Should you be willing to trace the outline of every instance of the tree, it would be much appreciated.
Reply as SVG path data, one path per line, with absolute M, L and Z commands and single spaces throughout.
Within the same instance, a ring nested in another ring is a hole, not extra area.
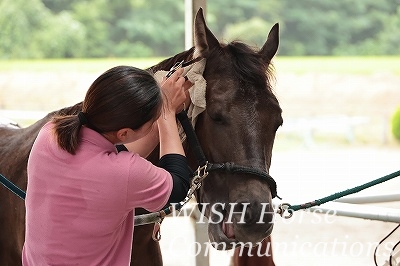
M 2 33 L 2 38 L 0 38 L 0 54 L 1 58 L 22 58 L 29 57 L 31 40 L 37 31 L 42 26 L 48 15 L 42 7 L 40 1 L 30 1 L 26 2 L 22 0 L 4 0 L 0 2 L 0 9 L 2 14 L 0 17 L 0 26 Z
M 130 57 L 167 56 L 181 52 L 184 48 L 184 1 L 168 0 L 159 1 L 153 0 L 93 0 L 89 1 L 75 0 L 1 0 L 0 5 L 0 26 L 2 33 L 0 40 L 0 58 L 85 57 Z M 220 0 L 207 2 L 207 12 L 206 16 L 208 24 L 217 38 L 223 41 L 241 40 L 259 47 L 264 43 L 269 30 L 274 23 L 279 22 L 281 31 L 279 55 L 387 55 L 400 53 L 400 15 L 399 2 L 391 0 L 344 0 L 330 1 L 308 0 L 297 1 L 289 0 Z
M 117 42 L 122 40 L 129 42 L 142 49 L 145 45 L 153 51 L 153 56 L 163 56 L 175 54 L 184 50 L 184 8 L 183 1 L 168 0 L 160 1 L 149 1 L 133 0 L 131 3 L 131 9 L 116 24 L 117 31 L 120 36 L 115 36 L 114 40 L 118 46 Z
M 278 0 L 260 1 L 253 1 L 231 0 L 229 1 L 209 1 L 207 4 L 207 21 L 211 29 L 218 39 L 227 41 L 240 40 L 247 42 L 252 42 L 259 46 L 264 44 L 271 26 L 282 20 L 281 15 L 282 1 Z M 260 34 L 257 38 L 256 34 Z
M 0 4 L 0 9 L 3 13 L 0 17 L 0 26 L 3 36 L 0 40 L 0 58 L 26 58 L 77 57 L 83 55 L 84 39 L 84 29 L 79 22 L 73 20 L 68 13 L 61 13 L 55 16 L 45 7 L 41 1 L 37 0 L 26 1 L 22 0 L 3 0 Z
M 386 31 L 386 25 L 393 17 L 397 17 L 396 12 L 398 4 L 394 1 L 356 0 L 325 1 L 311 0 L 293 1 L 286 0 L 282 15 L 283 23 L 283 28 L 282 37 L 286 38 L 281 47 L 281 53 L 291 55 L 333 55 L 382 54 L 386 53 L 380 49 L 381 44 L 378 39 L 381 34 Z M 391 32 L 391 36 L 395 35 L 399 36 L 399 32 Z

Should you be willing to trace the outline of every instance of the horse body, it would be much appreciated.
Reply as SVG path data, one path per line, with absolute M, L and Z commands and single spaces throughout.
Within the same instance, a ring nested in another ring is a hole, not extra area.
M 12 263 L 21 259 L 21 250 L 24 239 L 24 229 L 25 213 L 24 202 L 8 191 L 8 190 L 1 186 L 0 189 L 0 223 L 2 230 L 0 237 L 0 265 L 14 265 Z M 30 133 L 36 129 L 28 128 L 25 130 L 12 128 L 7 126 L 0 126 L 0 153 L 0 159 L 1 173 L 10 178 L 12 182 L 16 184 L 23 189 L 26 189 L 26 177 L 27 161 L 29 153 L 29 144 Z M 22 155 L 22 160 L 18 157 Z
M 169 69 L 178 61 L 201 57 L 207 60 L 203 75 L 207 82 L 206 95 L 207 109 L 197 117 L 196 132 L 207 159 L 211 162 L 232 162 L 268 172 L 271 160 L 272 148 L 277 128 L 282 124 L 281 109 L 271 89 L 270 63 L 278 48 L 278 25 L 272 28 L 265 44 L 258 52 L 241 43 L 220 44 L 207 27 L 201 9 L 196 16 L 195 25 L 195 47 L 151 67 L 153 71 Z M 271 192 L 267 183 L 255 175 L 245 174 L 234 174 L 226 172 L 209 173 L 195 197 L 200 207 L 204 205 L 204 212 L 209 221 L 208 234 L 215 247 L 221 249 L 233 249 L 241 243 L 256 245 L 269 236 L 272 230 L 273 211 L 271 201 Z M 51 114 L 26 129 L 0 128 L 0 172 L 21 188 L 26 189 L 27 176 L 26 171 L 27 162 L 30 150 L 39 130 L 51 118 Z M 21 251 L 24 239 L 24 226 L 25 214 L 24 203 L 4 188 L 0 188 L 0 224 L 4 230 L 0 236 L 0 265 L 19 265 L 21 256 Z M 135 227 L 131 265 L 162 265 L 161 251 L 158 243 L 153 241 L 151 237 L 153 229 L 152 224 Z M 192 168 L 197 168 L 197 162 L 186 144 L 185 149 Z M 64 109 L 59 111 L 75 114 L 80 110 L 80 104 L 73 107 Z M 265 265 L 273 265 L 272 256 L 264 258 Z M 154 162 L 158 160 L 157 151 L 148 158 Z M 243 257 L 235 258 L 235 264 L 245 260 L 246 249 Z M 136 210 L 137 215 L 145 210 Z
M 27 169 L 28 157 L 34 141 L 40 129 L 56 112 L 48 114 L 45 118 L 26 128 L 22 128 L 10 127 L 6 125 L 0 125 L 0 170 L 2 174 L 21 189 L 26 190 L 27 184 Z M 21 260 L 21 252 L 24 241 L 25 225 L 25 207 L 24 202 L 18 198 L 4 187 L 0 185 L 0 223 L 2 231 L 0 235 L 0 265 L 19 265 Z M 77 113 L 80 109 L 80 104 L 72 107 L 62 109 L 57 112 Z

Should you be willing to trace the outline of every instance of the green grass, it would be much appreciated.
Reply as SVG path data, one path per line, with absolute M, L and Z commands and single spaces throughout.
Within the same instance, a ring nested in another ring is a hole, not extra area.
M 359 75 L 378 73 L 391 73 L 396 75 L 400 75 L 400 56 L 368 57 L 289 57 L 277 56 L 273 61 L 277 73 L 288 73 L 303 74 L 308 72 L 327 73 L 334 73 L 361 74 Z M 34 60 L 0 60 L 0 71 L 71 71 L 94 72 L 98 73 L 117 65 L 130 65 L 142 68 L 146 68 L 156 64 L 165 58 L 109 58 L 105 59 L 56 59 Z

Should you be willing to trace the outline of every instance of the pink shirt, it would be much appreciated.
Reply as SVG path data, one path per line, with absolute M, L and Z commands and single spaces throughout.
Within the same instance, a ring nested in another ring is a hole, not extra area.
M 41 130 L 33 146 L 28 162 L 28 183 L 26 201 L 26 234 L 22 257 L 23 265 L 129 265 L 131 253 L 134 224 L 134 208 L 141 207 L 151 211 L 158 211 L 166 204 L 172 189 L 172 179 L 170 173 L 163 169 L 157 167 L 137 154 L 126 152 L 117 153 L 114 145 L 98 133 L 83 126 L 80 135 L 81 142 L 74 156 L 59 148 L 52 131 L 52 124 L 48 123 Z

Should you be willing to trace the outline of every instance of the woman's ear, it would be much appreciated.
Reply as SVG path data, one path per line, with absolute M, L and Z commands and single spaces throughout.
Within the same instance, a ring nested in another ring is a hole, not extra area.
M 116 134 L 116 136 L 120 142 L 124 143 L 125 142 L 130 138 L 131 138 L 132 135 L 130 134 L 134 133 L 132 129 L 128 128 L 123 128 L 119 130 L 118 130 Z

